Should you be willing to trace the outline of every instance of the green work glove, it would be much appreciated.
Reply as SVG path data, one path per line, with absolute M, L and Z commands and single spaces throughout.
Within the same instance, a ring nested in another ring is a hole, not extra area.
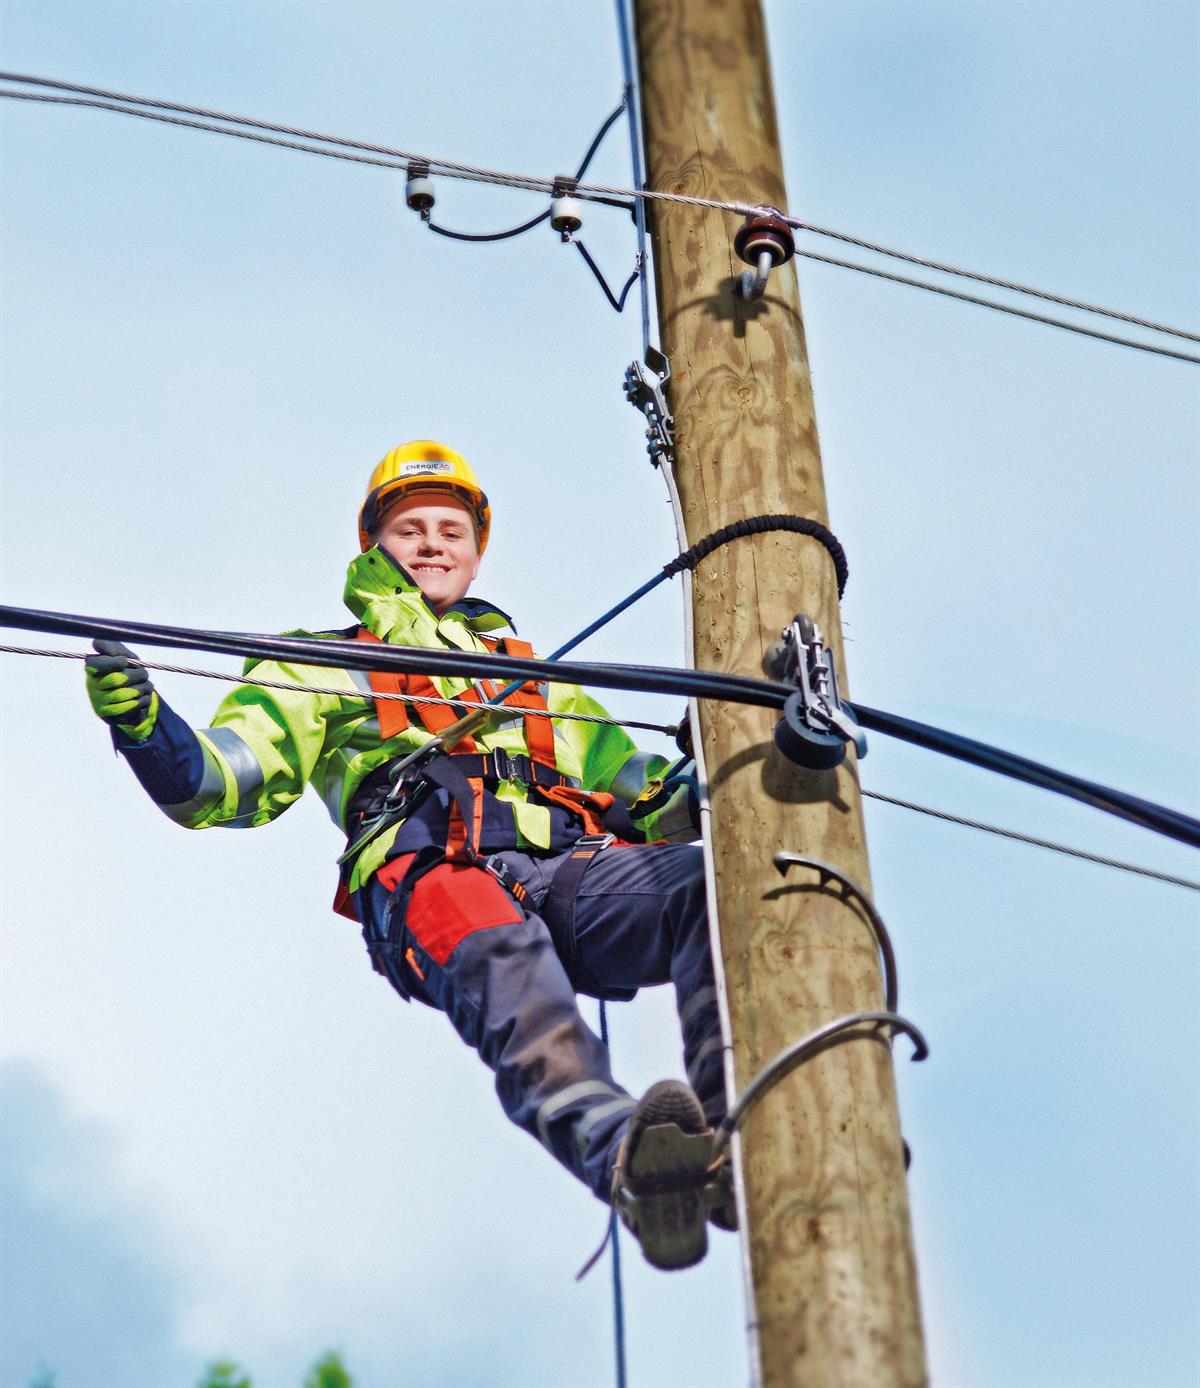
M 93 644 L 97 654 L 89 658 L 85 666 L 87 692 L 94 710 L 101 719 L 118 728 L 135 741 L 145 741 L 150 735 L 157 719 L 159 700 L 145 668 L 130 650 L 120 642 L 96 638 Z

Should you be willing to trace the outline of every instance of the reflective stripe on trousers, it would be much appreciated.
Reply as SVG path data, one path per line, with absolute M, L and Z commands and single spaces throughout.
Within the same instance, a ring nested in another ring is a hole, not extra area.
M 612 1077 L 608 1052 L 579 1013 L 575 995 L 674 982 L 682 1020 L 685 1068 L 712 1122 L 722 1117 L 725 1107 L 717 1009 L 706 917 L 702 855 L 693 845 L 617 846 L 599 854 L 584 876 L 576 904 L 573 978 L 568 974 L 537 908 L 566 853 L 537 858 L 513 851 L 499 854 L 529 893 L 518 922 L 480 927 L 466 934 L 440 966 L 408 928 L 393 929 L 394 957 L 408 994 L 445 1012 L 464 1041 L 475 1048 L 496 1075 L 496 1088 L 506 1115 L 540 1142 L 603 1200 L 608 1200 L 612 1164 L 634 1106 L 633 1098 Z M 359 897 L 369 930 L 380 928 L 389 897 L 374 880 Z M 678 1062 L 663 1056 L 662 1072 L 676 1072 Z

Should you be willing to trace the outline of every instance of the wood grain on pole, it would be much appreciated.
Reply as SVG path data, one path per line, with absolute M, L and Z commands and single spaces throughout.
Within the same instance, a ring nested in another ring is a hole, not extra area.
M 828 1051 L 797 1070 L 764 1098 L 745 1123 L 743 1149 L 753 1287 L 763 1380 L 771 1388 L 885 1388 L 926 1382 L 904 1169 L 890 1053 L 884 1044 L 858 1038 Z M 776 850 L 794 850 L 825 860 L 871 889 L 854 757 L 836 772 L 806 773 L 784 761 L 772 746 L 774 715 L 764 710 L 704 701 L 700 728 L 710 784 L 717 898 L 738 1090 L 783 1047 L 841 1014 L 882 1007 L 882 974 L 864 913 L 802 867 L 782 878 L 771 862 Z M 689 545 L 730 521 L 759 513 L 787 512 L 828 522 L 810 376 L 794 263 L 772 272 L 764 299 L 748 304 L 733 293 L 742 265 L 731 245 L 738 219 L 717 211 L 652 201 L 649 205 L 663 346 L 672 365 L 670 401 L 677 427 L 677 477 Z M 758 0 L 635 0 L 649 187 L 728 200 L 786 205 L 763 22 Z M 833 565 L 817 541 L 787 533 L 741 538 L 700 563 L 694 581 L 695 661 L 701 668 L 760 675 L 763 651 L 799 610 L 815 617 L 845 672 Z

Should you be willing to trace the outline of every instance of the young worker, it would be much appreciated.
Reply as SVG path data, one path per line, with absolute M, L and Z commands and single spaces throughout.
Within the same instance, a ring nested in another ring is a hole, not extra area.
M 725 1113 L 721 1044 L 699 847 L 673 839 L 694 838 L 685 789 L 636 823 L 623 811 L 666 769 L 667 759 L 639 752 L 623 729 L 610 723 L 550 718 L 547 713 L 605 714 L 577 685 L 526 683 L 473 733 L 397 776 L 398 764 L 465 713 L 461 706 L 383 698 L 387 694 L 494 700 L 501 688 L 488 681 L 344 670 L 267 660 L 248 663 L 245 682 L 222 702 L 209 728 L 194 732 L 158 695 L 136 657 L 117 642 L 98 641 L 86 673 L 91 702 L 143 786 L 168 817 L 188 828 L 259 826 L 272 820 L 312 784 L 351 843 L 344 858 L 339 908 L 359 920 L 374 966 L 402 996 L 439 1009 L 493 1070 L 503 1110 L 604 1201 L 613 1200 L 656 1267 L 688 1267 L 707 1251 L 705 1219 L 732 1228 L 729 1188 L 709 1173 L 711 1125 Z M 422 439 L 390 451 L 374 470 L 360 514 L 361 554 L 350 564 L 344 597 L 357 625 L 315 635 L 447 650 L 531 655 L 524 642 L 495 636 L 510 620 L 486 601 L 467 596 L 489 538 L 491 509 L 473 471 L 458 452 Z M 637 1104 L 612 1078 L 607 1050 L 580 1017 L 576 993 L 603 999 L 631 998 L 640 986 L 675 983 L 689 1084 L 660 1081 Z

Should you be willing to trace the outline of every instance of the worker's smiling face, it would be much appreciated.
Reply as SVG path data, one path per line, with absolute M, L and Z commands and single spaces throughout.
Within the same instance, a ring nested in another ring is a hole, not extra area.
M 429 604 L 439 616 L 465 596 L 478 571 L 480 558 L 474 521 L 468 509 L 444 493 L 417 492 L 404 497 L 389 508 L 371 538 L 401 564 L 418 585 Z

